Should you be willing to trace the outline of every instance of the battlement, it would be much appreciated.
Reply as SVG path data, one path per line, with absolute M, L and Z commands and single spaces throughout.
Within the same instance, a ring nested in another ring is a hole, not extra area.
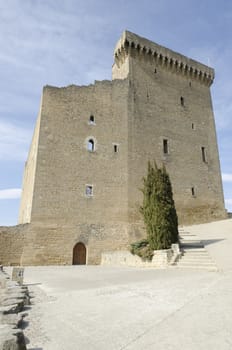
M 189 58 L 176 52 L 159 45 L 149 40 L 139 36 L 133 33 L 128 31 L 124 31 L 116 46 L 114 51 L 115 63 L 119 69 L 122 66 L 128 56 L 143 58 L 144 59 L 154 63 L 156 66 L 160 66 L 176 74 L 183 75 L 190 79 L 199 81 L 201 83 L 209 87 L 213 83 L 214 77 L 214 69 L 211 68 L 203 64 Z

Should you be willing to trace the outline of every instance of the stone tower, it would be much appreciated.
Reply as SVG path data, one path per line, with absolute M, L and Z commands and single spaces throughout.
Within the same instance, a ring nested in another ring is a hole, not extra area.
M 131 241 L 137 240 L 145 235 L 142 219 L 139 212 L 142 196 L 140 189 L 142 185 L 142 178 L 146 173 L 148 160 L 155 160 L 160 165 L 164 163 L 170 175 L 173 187 L 174 196 L 180 224 L 198 223 L 225 218 L 225 213 L 220 168 L 210 90 L 214 77 L 213 69 L 129 32 L 125 31 L 116 46 L 114 54 L 113 75 L 112 81 L 97 81 L 92 85 L 79 87 L 74 85 L 62 88 L 46 86 L 43 91 L 40 110 L 24 174 L 23 191 L 19 219 L 19 224 L 26 224 L 27 232 L 22 259 L 23 264 L 46 264 L 99 263 L 102 251 L 125 249 Z

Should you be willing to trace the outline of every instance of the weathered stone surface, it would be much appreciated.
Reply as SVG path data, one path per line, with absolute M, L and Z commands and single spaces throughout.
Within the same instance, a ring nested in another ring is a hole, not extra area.
M 1 302 L 1 303 L 3 307 L 6 306 L 13 306 L 16 313 L 23 311 L 24 305 L 24 299 L 20 298 L 21 299 L 17 298 L 19 299 L 6 299 Z
M 5 280 L 5 283 L 2 283 L 0 289 L 0 350 L 26 350 L 25 338 L 23 332 L 19 328 L 26 314 L 20 312 L 24 309 L 24 305 L 28 302 L 29 293 L 28 295 L 28 289 L 23 288 L 16 283 L 9 281 L 7 275 L 3 274 L 2 270 L 0 270 L 0 276 L 2 280 Z
M 0 312 L 0 324 L 4 324 L 13 325 L 18 327 L 18 324 L 21 322 L 22 318 L 23 317 L 20 317 L 16 314 L 1 314 Z
M 26 350 L 26 345 L 24 336 L 22 331 L 13 329 L 8 325 L 0 325 L 0 350 Z
M 12 280 L 18 282 L 20 286 L 21 285 L 23 284 L 24 272 L 24 268 L 20 267 L 14 267 L 12 273 Z
M 116 251 L 103 253 L 101 263 L 103 265 L 109 265 L 113 266 L 122 265 L 127 266 L 146 267 L 161 268 L 165 268 L 169 266 L 177 257 L 179 253 L 178 244 L 173 246 L 171 249 L 161 250 L 156 250 L 151 261 L 145 261 L 136 255 L 132 255 L 129 251 Z

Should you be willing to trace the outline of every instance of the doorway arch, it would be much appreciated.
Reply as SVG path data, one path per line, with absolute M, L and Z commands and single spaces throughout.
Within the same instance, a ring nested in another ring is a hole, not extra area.
M 79 242 L 74 246 L 73 251 L 73 265 L 85 265 L 86 263 L 86 249 L 85 245 L 81 242 Z

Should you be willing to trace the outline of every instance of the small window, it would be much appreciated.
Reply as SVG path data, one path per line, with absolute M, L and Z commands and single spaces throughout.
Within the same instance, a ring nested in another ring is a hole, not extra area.
M 157 69 L 155 67 L 154 71 L 155 75 L 157 73 Z
M 94 144 L 94 140 L 93 139 L 89 139 L 88 142 L 87 147 L 88 151 L 93 152 L 94 152 L 95 148 Z
M 93 115 L 90 115 L 89 120 L 89 124 L 92 124 L 90 125 L 95 124 L 95 119 Z
M 201 147 L 202 156 L 202 160 L 205 164 L 207 162 L 206 159 L 206 152 L 205 147 Z
M 116 144 L 113 145 L 114 151 L 114 153 L 118 153 L 119 149 L 119 146 Z
M 168 150 L 169 152 L 168 147 L 168 140 L 167 139 L 163 139 L 163 152 L 164 154 L 168 154 Z
M 93 186 L 91 185 L 86 185 L 85 193 L 87 197 L 89 197 L 93 196 Z
M 195 130 L 195 125 L 196 124 L 192 123 L 192 130 Z
M 180 99 L 181 106 L 184 106 L 184 97 L 181 96 Z
M 191 189 L 192 196 L 195 197 L 195 188 L 193 186 Z

